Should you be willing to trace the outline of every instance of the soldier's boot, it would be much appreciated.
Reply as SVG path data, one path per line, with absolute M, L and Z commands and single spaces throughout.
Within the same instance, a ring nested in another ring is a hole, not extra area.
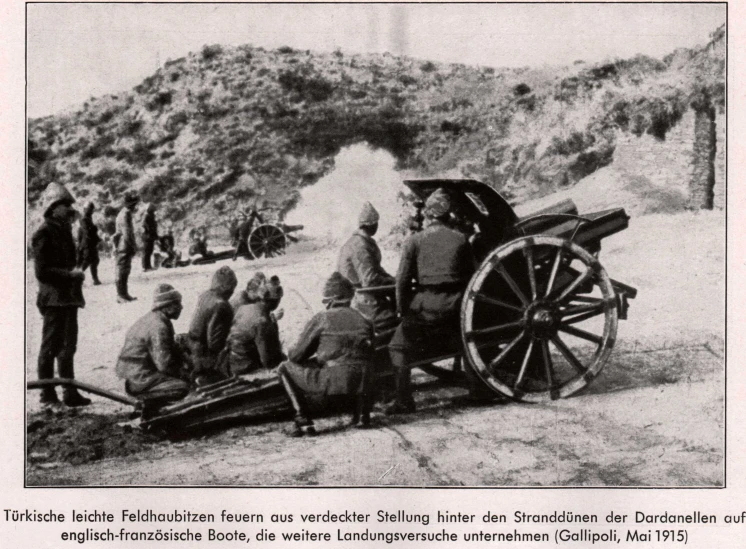
M 101 285 L 101 283 L 98 277 L 98 265 L 92 264 L 90 267 L 93 285 Z
M 63 389 L 63 402 L 66 406 L 71 407 L 87 406 L 91 404 L 91 400 L 81 395 L 75 387 L 65 386 Z M 74 379 L 74 365 L 72 355 L 65 354 L 58 357 L 58 368 L 60 376 L 67 379 Z
M 295 412 L 294 423 L 294 428 L 287 434 L 292 437 L 311 436 L 317 435 L 313 421 L 310 418 L 306 411 L 299 394 L 285 371 L 284 364 L 278 367 L 278 374 L 288 397 Z
M 43 387 L 41 391 L 40 400 L 40 404 L 47 406 L 48 405 L 54 405 L 59 404 L 59 400 L 56 391 L 55 387 L 50 386 L 48 387 Z
M 351 425 L 359 429 L 369 428 L 371 425 L 370 408 L 370 404 L 368 396 L 363 394 L 364 395 L 357 395 L 354 400 L 353 417 L 352 415 Z
M 128 281 L 126 277 L 121 277 L 120 285 L 121 284 L 119 295 L 119 298 L 123 299 L 124 301 L 129 302 L 136 300 L 137 298 L 130 295 L 128 291 Z
M 395 400 L 384 408 L 384 412 L 388 415 L 412 413 L 416 411 L 416 406 L 412 396 L 411 383 L 411 369 L 404 363 L 403 356 L 399 353 L 391 352 L 392 363 L 395 368 L 395 375 L 396 391 Z

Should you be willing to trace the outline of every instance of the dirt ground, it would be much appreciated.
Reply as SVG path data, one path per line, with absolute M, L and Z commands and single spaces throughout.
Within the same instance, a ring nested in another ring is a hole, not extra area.
M 524 486 L 718 486 L 724 482 L 724 217 L 722 212 L 647 215 L 632 220 L 629 229 L 604 241 L 601 261 L 612 277 L 638 288 L 638 298 L 632 301 L 628 320 L 620 322 L 617 345 L 601 375 L 583 393 L 567 399 L 536 405 L 507 402 L 484 408 L 455 407 L 450 400 L 464 390 L 430 383 L 417 393 L 418 413 L 394 419 L 375 412 L 373 430 L 347 429 L 345 416 L 322 419 L 317 425 L 320 436 L 293 440 L 284 434 L 287 418 L 262 424 L 240 425 L 174 442 L 144 435 L 127 420 L 128 407 L 95 396 L 88 410 L 49 417 L 39 410 L 36 393 L 28 391 L 27 480 L 28 485 L 485 485 Z M 215 265 L 141 273 L 135 265 L 130 292 L 140 299 L 128 305 L 116 305 L 111 261 L 101 265 L 103 286 L 85 288 L 87 305 L 81 313 L 76 378 L 121 393 L 123 383 L 115 377 L 114 365 L 127 328 L 148 310 L 154 284 L 167 280 L 184 294 L 185 313 L 175 324 L 176 332 L 185 332 L 199 293 L 208 287 Z M 324 278 L 334 269 L 336 252 L 304 242 L 291 248 L 287 256 L 270 260 L 230 262 L 242 284 L 257 270 L 280 276 L 286 289 L 281 335 L 286 345 L 292 342 L 307 319 L 321 306 L 319 297 Z M 42 323 L 34 304 L 36 288 L 31 275 L 27 303 L 27 374 L 33 380 Z M 57 448 L 60 437 L 68 436 L 68 443 L 94 448 L 67 454 Z M 396 250 L 384 250 L 384 265 L 394 272 L 397 260 Z M 417 381 L 424 383 L 431 379 L 421 374 Z M 77 425 L 75 434 L 65 430 Z

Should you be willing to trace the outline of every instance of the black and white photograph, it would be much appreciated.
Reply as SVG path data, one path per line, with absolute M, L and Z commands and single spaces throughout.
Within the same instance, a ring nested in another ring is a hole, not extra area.
M 26 134 L 25 357 L 24 419 L 25 447 L 17 446 L 25 487 L 189 487 L 193 486 L 338 487 L 723 488 L 726 484 L 726 192 L 728 3 L 51 3 L 25 3 Z

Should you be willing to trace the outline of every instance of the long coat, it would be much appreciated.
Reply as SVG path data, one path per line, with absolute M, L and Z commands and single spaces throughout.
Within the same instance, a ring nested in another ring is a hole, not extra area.
M 78 231 L 77 254 L 78 265 L 87 262 L 93 262 L 97 261 L 99 257 L 98 252 L 98 246 L 101 241 L 98 232 L 98 228 L 95 224 L 90 216 L 84 216 L 80 221 Z
M 220 296 L 217 289 L 211 288 L 200 296 L 188 330 L 189 342 L 195 367 L 200 371 L 211 370 L 215 369 L 218 356 L 225 346 L 230 330 L 233 319 L 233 309 L 227 300 Z
M 381 267 L 381 253 L 376 241 L 362 230 L 357 230 L 345 243 L 340 250 L 337 267 L 337 271 L 350 281 L 356 287 L 366 287 L 388 285 L 394 283 L 394 278 Z
M 128 255 L 134 255 L 137 251 L 137 244 L 132 219 L 132 213 L 128 208 L 123 207 L 117 216 L 116 221 L 116 231 L 115 235 L 118 239 L 116 247 L 117 253 Z
M 331 396 L 363 394 L 367 390 L 373 370 L 373 325 L 358 312 L 348 307 L 338 307 L 317 313 L 307 324 L 294 347 L 289 351 L 285 369 L 294 385 L 303 392 L 308 399 L 314 403 L 323 402 L 325 397 Z
M 142 317 L 127 331 L 124 345 L 117 360 L 116 371 L 118 377 L 127 380 L 130 391 L 135 394 L 147 391 L 150 387 L 172 378 L 180 378 L 183 363 L 181 354 L 176 345 L 172 322 L 160 311 L 151 311 Z
M 154 212 L 147 211 L 144 216 L 142 222 L 142 239 L 144 243 L 155 242 L 158 238 L 158 227 Z
M 279 338 L 279 332 L 277 324 L 271 317 L 264 303 L 260 302 L 241 306 L 236 310 L 228 339 L 230 350 L 230 370 L 232 374 L 243 374 L 261 368 L 271 369 L 276 367 L 284 358 Z
M 76 278 L 70 273 L 76 266 L 76 249 L 70 225 L 47 217 L 32 237 L 32 244 L 35 272 L 39 285 L 37 300 L 37 306 L 41 309 L 48 307 L 84 307 L 85 303 L 82 290 L 82 280 Z

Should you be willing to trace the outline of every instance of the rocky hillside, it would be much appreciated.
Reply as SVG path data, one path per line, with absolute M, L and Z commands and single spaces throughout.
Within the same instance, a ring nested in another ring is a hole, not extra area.
M 169 62 L 131 91 L 91 99 L 75 111 L 29 121 L 29 202 L 32 214 L 41 191 L 52 178 L 67 184 L 79 199 L 97 201 L 109 216 L 115 212 L 124 189 L 138 188 L 144 201 L 157 203 L 161 216 L 179 225 L 220 219 L 239 205 L 263 198 L 285 213 L 298 201 L 300 187 L 314 183 L 334 168 L 334 156 L 343 147 L 363 141 L 394 154 L 400 168 L 415 169 L 424 176 L 456 171 L 492 184 L 515 201 L 538 196 L 569 186 L 612 161 L 617 132 L 647 133 L 662 139 L 692 103 L 710 102 L 721 108 L 724 102 L 724 27 L 719 28 L 703 48 L 677 50 L 661 60 L 641 56 L 592 65 L 579 61 L 564 69 L 498 69 L 439 63 L 389 55 L 320 54 L 284 47 L 273 51 L 247 46 L 227 49 L 216 44 Z

